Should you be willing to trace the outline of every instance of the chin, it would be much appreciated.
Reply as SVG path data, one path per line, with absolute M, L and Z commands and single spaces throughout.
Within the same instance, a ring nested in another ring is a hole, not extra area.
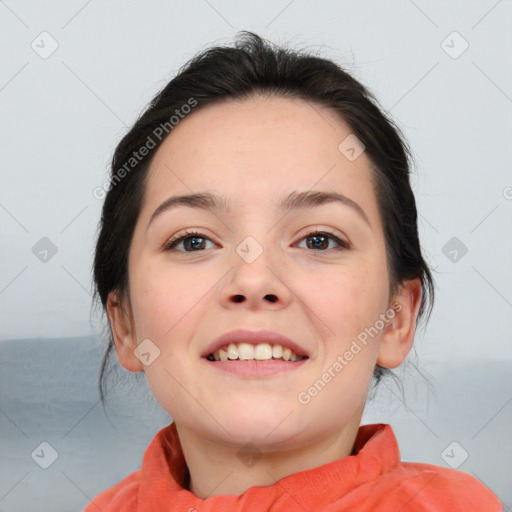
M 234 443 L 238 445 L 248 443 L 252 443 L 260 446 L 271 447 L 274 445 L 280 445 L 295 438 L 297 434 L 301 432 L 302 428 L 301 423 L 297 415 L 297 410 L 290 406 L 283 406 L 274 408 L 266 407 L 251 408 L 243 410 L 230 410 L 222 422 L 218 417 L 219 422 L 226 429 L 218 428 L 216 429 L 222 436 L 225 441 L 229 443 Z

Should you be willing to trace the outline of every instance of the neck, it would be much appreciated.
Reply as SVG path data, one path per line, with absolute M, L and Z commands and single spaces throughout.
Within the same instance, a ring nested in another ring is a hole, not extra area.
M 354 443 L 360 423 L 361 413 L 352 418 L 341 430 L 331 432 L 309 444 L 285 451 L 272 451 L 261 453 L 244 452 L 243 460 L 240 459 L 240 450 L 217 443 L 198 435 L 186 427 L 177 423 L 176 425 L 184 455 L 190 475 L 188 489 L 201 499 L 219 495 L 240 495 L 252 486 L 265 486 L 274 484 L 279 480 L 292 474 L 321 466 L 352 454 Z

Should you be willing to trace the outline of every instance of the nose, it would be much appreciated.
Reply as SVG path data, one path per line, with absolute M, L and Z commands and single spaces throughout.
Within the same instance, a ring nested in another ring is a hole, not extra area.
M 254 261 L 248 262 L 237 254 L 234 259 L 234 265 L 231 270 L 221 292 L 223 305 L 229 308 L 243 303 L 247 309 L 254 310 L 265 308 L 279 309 L 288 306 L 293 298 L 293 293 L 286 279 L 285 270 L 280 267 L 275 259 L 271 262 L 265 250 Z

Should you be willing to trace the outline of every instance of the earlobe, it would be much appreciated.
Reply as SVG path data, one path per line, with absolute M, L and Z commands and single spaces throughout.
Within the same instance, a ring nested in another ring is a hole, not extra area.
M 397 296 L 395 296 L 393 309 L 395 314 L 388 324 L 380 342 L 380 349 L 377 364 L 386 368 L 396 368 L 403 362 L 413 345 L 417 319 L 422 296 L 422 290 L 420 277 L 407 281 L 401 286 Z
M 107 313 L 112 332 L 113 340 L 117 356 L 120 363 L 126 370 L 133 372 L 138 372 L 143 371 L 143 366 L 139 359 L 136 358 L 134 351 L 137 345 L 132 324 L 131 310 L 126 312 L 116 290 L 109 293 L 107 301 Z

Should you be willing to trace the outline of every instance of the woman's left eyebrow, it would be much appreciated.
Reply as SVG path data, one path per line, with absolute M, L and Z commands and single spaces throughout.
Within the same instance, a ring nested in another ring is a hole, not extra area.
M 293 191 L 279 203 L 278 208 L 281 211 L 318 207 L 325 204 L 332 203 L 338 203 L 352 208 L 364 221 L 371 229 L 371 224 L 367 215 L 363 208 L 357 203 L 343 194 L 335 192 L 319 191 L 309 191 L 299 192 Z M 213 213 L 222 211 L 226 213 L 229 209 L 229 204 L 226 198 L 207 192 L 199 193 L 171 196 L 159 205 L 150 217 L 146 230 L 154 219 L 162 213 L 173 209 L 182 206 L 210 211 Z

